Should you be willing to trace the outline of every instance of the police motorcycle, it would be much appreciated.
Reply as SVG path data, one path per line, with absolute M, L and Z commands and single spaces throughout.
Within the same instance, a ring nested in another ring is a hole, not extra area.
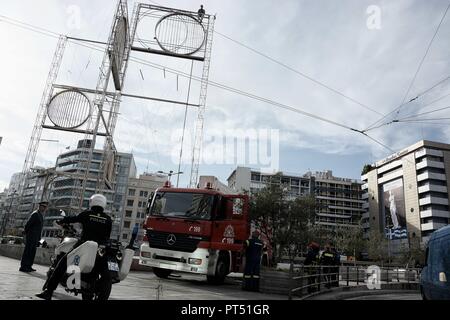
M 67 256 L 67 270 L 60 283 L 66 291 L 75 295 L 81 294 L 83 300 L 108 300 L 113 284 L 123 281 L 127 276 L 130 270 L 134 254 L 133 244 L 137 234 L 133 233 L 132 239 L 129 246 L 125 248 L 116 240 L 109 240 L 105 243 L 100 245 L 96 242 L 88 240 L 74 249 L 79 240 L 80 233 L 70 224 L 59 224 L 54 221 L 53 225 L 61 230 L 61 240 L 60 244 L 56 246 L 54 254 L 51 258 L 51 265 L 47 273 L 47 280 L 42 290 L 46 290 L 48 284 L 48 280 L 53 273 L 61 258 L 69 252 Z M 102 272 L 109 272 L 109 277 L 101 278 Z M 105 264 L 106 259 L 107 270 L 102 270 L 101 266 Z M 61 219 L 65 216 L 65 212 L 61 212 Z

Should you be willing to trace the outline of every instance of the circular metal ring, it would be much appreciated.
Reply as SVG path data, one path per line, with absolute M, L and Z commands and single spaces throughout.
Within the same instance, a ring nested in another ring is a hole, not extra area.
M 88 119 L 91 115 L 92 107 L 90 100 L 85 94 L 80 91 L 73 89 L 69 89 L 60 92 L 53 96 L 47 108 L 47 114 L 50 120 L 55 126 L 68 129 L 73 129 L 82 126 Z
M 155 27 L 155 39 L 160 47 L 166 52 L 184 55 L 191 55 L 196 53 L 204 46 L 206 39 L 206 32 L 204 27 L 193 15 L 182 13 L 171 13 L 161 18 L 157 23 Z M 184 26 L 184 31 L 180 31 Z

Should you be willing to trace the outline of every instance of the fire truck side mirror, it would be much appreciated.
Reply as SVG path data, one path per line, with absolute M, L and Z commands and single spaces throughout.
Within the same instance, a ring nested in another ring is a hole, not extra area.
M 146 212 L 147 216 L 150 212 L 150 208 L 152 201 L 154 197 L 154 192 L 151 192 L 150 196 L 147 201 Z

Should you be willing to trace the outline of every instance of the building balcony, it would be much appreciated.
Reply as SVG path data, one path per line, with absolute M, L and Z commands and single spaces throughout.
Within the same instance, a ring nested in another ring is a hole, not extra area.
M 443 210 L 429 209 L 430 210 L 426 210 L 420 211 L 420 217 L 423 218 L 435 217 L 448 218 L 450 219 L 450 212 L 448 211 Z
M 329 205 L 328 207 L 329 209 L 346 210 L 360 211 L 364 212 L 367 210 L 360 208 L 351 207 L 345 206 L 341 206 Z
M 417 181 L 423 181 L 432 179 L 437 180 L 446 181 L 446 176 L 445 174 L 435 173 L 426 172 L 417 176 Z
M 437 230 L 443 227 L 447 226 L 448 225 L 444 223 L 440 223 L 430 222 L 429 223 L 421 224 L 421 230 L 424 231 L 432 231 Z
M 330 200 L 335 201 L 347 202 L 354 203 L 365 203 L 365 201 L 364 200 L 347 198 L 343 198 L 330 196 L 316 195 L 316 199 Z
M 389 173 L 378 179 L 378 183 L 380 184 L 403 176 L 403 170 L 399 170 Z
M 364 204 L 363 202 L 362 209 L 369 209 L 369 202 L 365 202 Z
M 361 188 L 363 190 L 367 190 L 368 188 L 368 183 L 366 183 L 362 185 Z
M 362 214 L 361 218 L 364 220 L 365 219 L 369 219 L 370 217 L 370 213 L 368 212 L 366 212 Z
M 420 206 L 432 204 L 447 205 L 449 204 L 449 202 L 447 198 L 441 198 L 430 196 L 420 199 L 419 200 L 419 204 Z
M 368 177 L 367 174 L 365 174 L 361 176 L 361 180 L 363 181 L 367 181 Z
M 366 223 L 361 224 L 361 227 L 364 229 L 369 229 L 370 227 L 370 223 L 368 222 Z
M 418 188 L 418 192 L 419 194 L 429 192 L 436 192 L 447 193 L 448 191 L 448 190 L 446 186 L 435 185 L 431 184 L 427 184 Z
M 431 149 L 427 149 L 425 148 L 421 150 L 416 152 L 415 154 L 415 158 L 419 158 L 424 156 L 427 155 L 442 157 L 443 157 L 443 152 L 439 150 Z
M 317 213 L 316 212 L 317 216 L 333 218 L 348 219 L 352 218 L 352 215 L 346 215 L 330 213 Z
M 402 160 L 396 160 L 392 162 L 384 165 L 379 168 L 378 169 L 377 173 L 379 174 L 383 174 L 385 172 L 393 170 L 397 168 L 401 168 L 402 166 Z
M 425 160 L 422 161 L 416 164 L 416 169 L 419 170 L 428 167 L 444 169 L 444 163 L 442 162 L 434 161 L 425 159 Z
M 367 200 L 369 198 L 369 194 L 366 192 L 367 193 L 363 193 L 361 197 L 362 200 Z

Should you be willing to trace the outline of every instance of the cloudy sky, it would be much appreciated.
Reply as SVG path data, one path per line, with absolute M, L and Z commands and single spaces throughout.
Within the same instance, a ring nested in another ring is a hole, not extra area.
M 365 129 L 401 104 L 409 87 L 406 102 L 425 91 L 418 99 L 402 107 L 399 113 L 385 119 L 383 123 L 450 106 L 450 79 L 427 91 L 431 87 L 450 76 L 450 12 L 445 18 L 415 78 L 418 67 L 449 4 L 448 0 L 389 0 L 383 1 L 369 0 L 285 0 L 281 1 L 255 0 L 209 0 L 203 2 L 207 13 L 217 14 L 209 80 L 360 130 Z M 300 174 L 308 170 L 332 170 L 336 176 L 359 178 L 362 166 L 380 159 L 421 139 L 447 142 L 450 136 L 449 109 L 408 119 L 417 120 L 383 126 L 367 133 L 388 147 L 384 147 L 356 132 L 215 87 L 210 86 L 208 90 L 205 130 L 204 158 L 200 167 L 200 174 L 218 176 L 224 182 L 236 165 L 260 167 L 262 161 L 252 161 L 251 156 L 226 162 L 217 142 L 225 135 L 250 129 L 254 132 L 279 132 L 272 137 L 271 145 L 275 145 L 279 136 L 279 170 Z M 11 175 L 21 170 L 49 69 L 58 39 L 18 27 L 12 19 L 66 35 L 106 41 L 115 7 L 115 1 L 97 0 L 43 0 L 38 2 L 29 0 L 4 0 L 0 10 L 1 71 L 0 84 L 0 135 L 3 139 L 0 149 L 0 189 L 7 187 Z M 123 99 L 115 136 L 116 145 L 121 152 L 133 152 L 139 171 L 178 170 L 179 133 L 183 126 L 184 107 L 153 102 Z M 142 64 L 130 62 L 124 92 L 187 101 L 188 79 Z M 91 88 L 95 87 L 103 53 L 72 43 L 68 43 L 57 82 Z M 68 136 L 54 131 L 44 130 L 36 161 L 37 165 L 52 166 L 58 154 L 73 146 L 82 136 Z M 152 55 L 133 53 L 133 57 L 142 59 L 186 73 L 190 73 L 190 61 Z M 158 0 L 159 5 L 196 11 L 202 2 L 196 1 Z M 188 184 L 190 168 L 189 147 L 185 147 L 180 185 Z M 186 130 L 187 141 L 195 129 L 196 110 L 192 108 L 188 111 Z M 190 102 L 198 104 L 199 82 L 192 80 Z M 153 39 L 153 29 L 142 27 L 138 34 L 140 38 Z M 201 76 L 201 64 L 194 63 L 193 76 Z M 134 2 L 129 0 L 130 13 Z M 319 82 L 334 90 L 320 86 Z

